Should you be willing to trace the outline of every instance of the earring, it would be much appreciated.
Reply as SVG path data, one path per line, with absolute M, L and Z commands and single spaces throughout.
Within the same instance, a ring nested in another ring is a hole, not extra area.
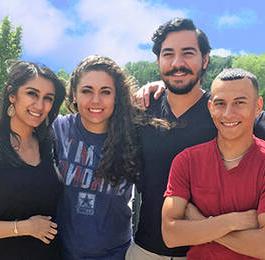
M 11 103 L 7 110 L 7 114 L 10 118 L 15 116 L 16 113 L 14 105 Z
M 49 117 L 47 116 L 45 120 L 45 126 L 48 127 L 49 125 Z

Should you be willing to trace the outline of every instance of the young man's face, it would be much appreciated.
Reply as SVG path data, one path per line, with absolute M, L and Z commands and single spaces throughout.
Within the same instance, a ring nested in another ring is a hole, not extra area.
M 255 119 L 262 109 L 263 101 L 261 97 L 259 97 L 252 83 L 248 78 L 228 81 L 216 80 L 212 83 L 212 88 L 211 99 L 209 100 L 208 107 L 215 125 L 218 130 L 218 138 L 225 140 L 236 140 L 244 142 L 250 138 L 252 138 L 253 128 Z
M 207 68 L 208 62 L 208 54 L 203 58 L 199 48 L 197 37 L 195 31 L 190 31 L 185 30 L 177 32 L 170 32 L 164 41 L 161 46 L 161 50 L 158 61 L 160 72 L 162 78 L 166 84 L 169 90 L 176 94 L 185 94 L 190 92 L 193 88 L 196 85 L 200 86 L 200 81 L 202 70 Z

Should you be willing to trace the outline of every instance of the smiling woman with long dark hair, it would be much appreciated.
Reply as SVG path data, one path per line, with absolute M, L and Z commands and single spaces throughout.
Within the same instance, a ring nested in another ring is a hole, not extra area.
M 3 90 L 1 102 L 0 129 L 0 259 L 17 260 L 21 259 L 34 260 L 60 259 L 60 254 L 56 238 L 57 228 L 55 217 L 57 203 L 62 186 L 54 165 L 53 141 L 50 126 L 57 115 L 61 104 L 64 100 L 65 92 L 64 86 L 54 73 L 46 67 L 29 62 L 17 61 L 9 69 L 8 78 Z

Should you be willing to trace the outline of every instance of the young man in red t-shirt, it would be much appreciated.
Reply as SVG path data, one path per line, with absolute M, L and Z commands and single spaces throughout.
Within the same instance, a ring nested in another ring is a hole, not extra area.
M 265 146 L 265 142 L 253 136 L 253 127 L 255 119 L 262 109 L 264 100 L 258 95 L 258 84 L 255 75 L 244 70 L 232 68 L 225 70 L 219 74 L 212 84 L 212 93 L 208 105 L 213 120 L 218 130 L 218 136 L 212 141 L 189 148 L 176 156 L 172 164 L 162 212 L 162 232 L 164 241 L 168 247 L 172 247 L 188 245 L 192 246 L 188 254 L 188 259 L 208 259 L 241 259 L 265 258 Z M 197 215 L 200 217 L 193 219 L 197 209 L 188 205 L 189 201 L 198 208 Z M 185 211 L 192 215 L 192 219 L 185 219 Z

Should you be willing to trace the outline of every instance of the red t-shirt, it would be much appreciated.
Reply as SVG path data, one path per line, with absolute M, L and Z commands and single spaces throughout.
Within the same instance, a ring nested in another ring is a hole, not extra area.
M 244 211 L 251 209 L 257 209 L 258 214 L 265 212 L 265 142 L 255 137 L 254 142 L 247 153 L 243 157 L 238 166 L 228 171 L 225 167 L 216 143 L 216 139 L 206 143 L 194 146 L 185 150 L 174 158 L 171 166 L 167 189 L 164 196 L 177 196 L 185 199 L 191 202 L 201 211 L 204 216 L 215 216 L 226 213 Z M 234 259 L 253 259 L 253 258 L 236 253 L 217 243 L 213 242 L 197 246 L 193 246 L 188 253 L 188 259 L 208 259 L 227 259 L 225 260 Z

